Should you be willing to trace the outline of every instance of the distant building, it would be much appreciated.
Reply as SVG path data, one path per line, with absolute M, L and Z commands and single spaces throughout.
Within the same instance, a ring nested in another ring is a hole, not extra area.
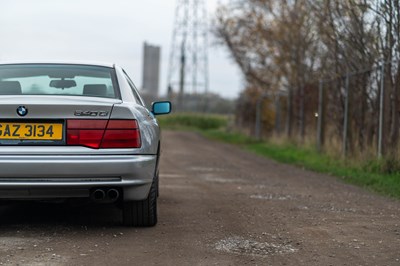
M 158 46 L 151 45 L 145 42 L 143 52 L 143 70 L 142 89 L 142 93 L 145 99 L 148 99 L 149 101 L 153 101 L 158 98 L 159 91 L 160 69 L 160 64 L 161 48 Z

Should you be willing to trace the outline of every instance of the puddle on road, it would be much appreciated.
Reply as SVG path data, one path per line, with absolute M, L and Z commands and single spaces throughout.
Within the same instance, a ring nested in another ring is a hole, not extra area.
M 255 194 L 250 196 L 251 199 L 268 200 L 278 200 L 282 201 L 287 200 L 291 200 L 295 198 L 290 195 L 283 195 L 267 194 L 263 195 Z
M 288 254 L 293 253 L 298 251 L 298 249 L 292 247 L 291 245 L 262 242 L 258 242 L 253 240 L 248 240 L 244 238 L 236 236 L 221 240 L 215 244 L 215 248 L 220 251 L 242 255 L 248 255 L 265 257 L 270 255 L 281 254 Z

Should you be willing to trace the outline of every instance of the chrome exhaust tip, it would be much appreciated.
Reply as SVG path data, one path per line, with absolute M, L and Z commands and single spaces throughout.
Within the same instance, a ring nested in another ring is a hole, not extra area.
M 105 191 L 101 189 L 96 189 L 92 194 L 92 199 L 97 202 L 102 201 L 105 199 L 106 195 Z
M 114 201 L 118 200 L 120 194 L 118 190 L 116 189 L 110 189 L 107 191 L 107 195 L 108 199 L 114 202 Z

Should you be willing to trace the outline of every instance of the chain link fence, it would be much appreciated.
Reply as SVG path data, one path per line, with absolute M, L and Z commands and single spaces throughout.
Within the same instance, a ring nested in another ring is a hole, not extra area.
M 260 138 L 267 133 L 263 131 L 263 109 L 267 99 L 269 109 L 273 109 L 275 116 L 274 134 L 280 136 L 284 135 L 292 139 L 296 138 L 302 142 L 306 140 L 314 142 L 319 151 L 333 150 L 345 157 L 356 152 L 374 154 L 379 157 L 383 156 L 387 143 L 386 138 L 390 137 L 390 132 L 398 132 L 398 129 L 394 130 L 389 127 L 399 127 L 399 123 L 393 123 L 400 118 L 393 114 L 393 110 L 399 110 L 397 89 L 392 89 L 400 85 L 400 81 L 390 73 L 397 73 L 398 62 L 376 64 L 372 68 L 354 72 L 346 71 L 343 75 L 328 79 L 323 79 L 300 88 L 294 89 L 290 92 L 264 93 L 256 103 L 255 136 Z

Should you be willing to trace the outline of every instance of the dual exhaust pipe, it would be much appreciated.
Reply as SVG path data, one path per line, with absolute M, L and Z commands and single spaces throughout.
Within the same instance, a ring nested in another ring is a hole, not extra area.
M 98 188 L 100 189 L 95 189 L 91 194 L 91 198 L 94 202 L 98 202 L 111 203 L 115 202 L 119 199 L 120 195 L 120 194 L 118 190 L 113 188 L 109 189 L 104 189 Z

